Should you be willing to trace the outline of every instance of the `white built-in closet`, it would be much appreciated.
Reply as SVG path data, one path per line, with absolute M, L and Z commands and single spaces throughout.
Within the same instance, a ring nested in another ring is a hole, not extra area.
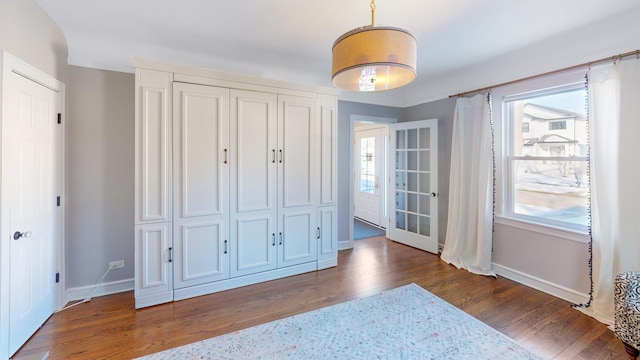
M 312 87 L 143 60 L 133 60 L 136 71 L 135 238 L 135 305 L 139 308 L 330 267 L 337 264 L 336 164 L 337 94 L 335 89 Z

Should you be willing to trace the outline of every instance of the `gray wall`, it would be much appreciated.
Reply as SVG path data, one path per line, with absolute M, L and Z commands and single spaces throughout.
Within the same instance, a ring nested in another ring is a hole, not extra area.
M 349 216 L 349 210 L 350 198 L 349 189 L 351 180 L 350 157 L 350 144 L 354 139 L 350 136 L 351 130 L 351 115 L 356 115 L 380 117 L 401 119 L 403 112 L 402 108 L 389 107 L 344 101 L 338 101 L 338 162 L 337 166 L 338 180 L 338 241 L 349 241 L 349 224 L 351 220 Z
M 133 235 L 134 201 L 134 74 L 90 69 L 71 65 L 70 70 L 69 92 L 70 104 L 67 113 L 67 182 L 69 186 L 67 218 L 68 218 L 66 251 L 67 257 L 67 288 L 71 288 L 95 284 L 106 270 L 110 261 L 125 260 L 125 268 L 112 270 L 104 282 L 134 278 L 134 250 Z
M 68 77 L 68 67 L 67 63 L 68 49 L 66 40 L 61 30 L 33 0 L 0 0 L 0 49 L 7 51 L 18 58 L 66 84 Z

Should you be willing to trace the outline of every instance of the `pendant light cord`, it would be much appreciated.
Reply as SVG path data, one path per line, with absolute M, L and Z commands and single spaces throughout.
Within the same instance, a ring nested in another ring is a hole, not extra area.
M 374 0 L 371 0 L 370 4 L 371 10 L 371 26 L 374 27 L 374 23 L 375 15 L 374 16 L 375 10 L 375 5 Z

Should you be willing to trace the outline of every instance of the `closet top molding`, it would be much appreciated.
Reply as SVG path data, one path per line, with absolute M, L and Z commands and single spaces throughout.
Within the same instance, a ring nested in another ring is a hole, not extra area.
M 341 90 L 331 87 L 317 86 L 307 85 L 283 81 L 264 78 L 243 74 L 223 72 L 201 67 L 176 64 L 149 59 L 135 57 L 131 57 L 130 60 L 134 68 L 140 68 L 165 72 L 172 73 L 174 82 L 181 82 L 224 87 L 249 90 L 278 93 L 282 94 L 287 93 L 294 95 L 310 96 L 310 94 L 323 94 L 337 96 L 341 93 Z

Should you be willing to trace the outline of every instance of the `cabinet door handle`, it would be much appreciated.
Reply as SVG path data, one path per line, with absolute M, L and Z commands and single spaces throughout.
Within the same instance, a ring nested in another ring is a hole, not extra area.
M 281 148 L 279 151 L 279 163 L 283 163 L 283 151 Z
M 320 239 L 321 237 L 321 232 L 320 227 L 317 227 L 317 239 Z
M 172 252 L 173 248 L 171 247 L 168 248 L 169 255 L 168 262 L 171 263 L 172 261 Z
M 227 164 L 228 162 L 228 149 L 224 149 L 224 164 Z
M 275 235 L 275 233 L 272 233 L 272 246 L 275 246 L 276 242 Z
M 227 254 L 228 252 L 228 240 L 224 240 L 224 254 Z
M 275 163 L 276 161 L 276 154 L 275 149 L 272 149 L 272 163 Z
M 282 245 L 283 243 L 283 235 L 281 231 L 279 234 L 279 245 Z

